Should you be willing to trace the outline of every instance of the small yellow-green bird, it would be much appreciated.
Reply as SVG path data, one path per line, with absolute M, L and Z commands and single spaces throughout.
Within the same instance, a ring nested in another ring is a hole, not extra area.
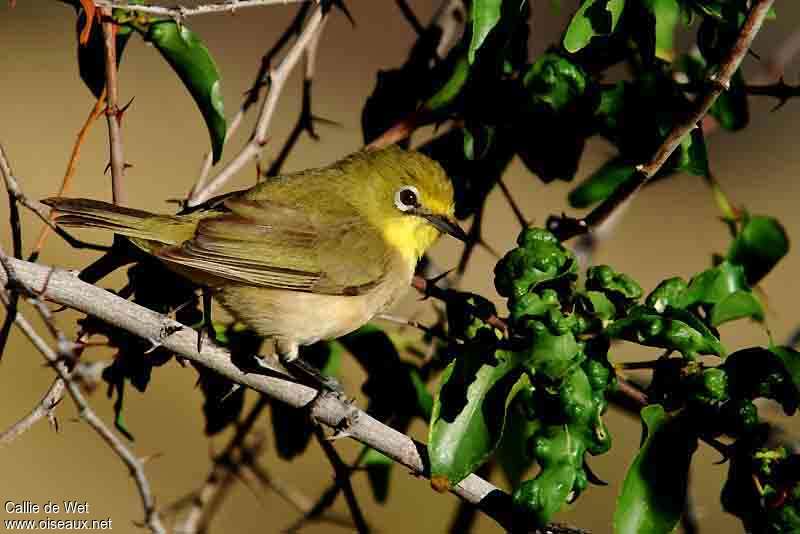
M 418 152 L 392 147 L 380 150 L 357 152 L 325 168 L 313 169 L 270 179 L 246 190 L 229 193 L 177 215 L 159 215 L 88 199 L 49 198 L 43 201 L 60 214 L 56 221 L 63 226 L 108 229 L 127 237 L 138 247 L 166 263 L 172 269 L 208 289 L 238 319 L 260 335 L 275 340 L 276 352 L 282 361 L 309 372 L 308 365 L 298 360 L 298 347 L 342 336 L 359 328 L 402 296 L 409 286 L 418 260 L 443 232 L 465 241 L 465 233 L 454 220 L 453 186 L 439 164 Z

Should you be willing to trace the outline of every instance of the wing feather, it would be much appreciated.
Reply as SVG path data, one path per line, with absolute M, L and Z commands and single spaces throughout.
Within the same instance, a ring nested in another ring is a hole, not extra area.
M 378 233 L 372 229 L 346 204 L 336 206 L 335 213 L 315 214 L 314 220 L 298 209 L 260 200 L 234 198 L 224 200 L 226 211 L 203 219 L 198 224 L 194 238 L 179 245 L 162 247 L 154 253 L 162 260 L 185 266 L 232 281 L 271 288 L 339 295 L 354 295 L 363 293 L 380 282 L 387 270 L 386 246 Z

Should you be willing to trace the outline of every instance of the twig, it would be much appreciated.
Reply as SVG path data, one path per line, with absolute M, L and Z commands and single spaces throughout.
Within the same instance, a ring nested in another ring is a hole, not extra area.
M 125 164 L 120 123 L 121 114 L 118 103 L 117 62 L 116 39 L 116 28 L 111 18 L 110 9 L 104 8 L 100 10 L 101 16 L 101 24 L 104 37 L 105 51 L 105 65 L 107 106 L 105 112 L 108 125 L 108 130 L 111 174 L 112 178 L 112 195 L 113 203 L 119 205 L 125 204 L 123 185 Z
M 708 78 L 709 87 L 706 94 L 697 100 L 696 109 L 683 120 L 675 125 L 650 160 L 636 167 L 636 174 L 616 188 L 613 193 L 585 217 L 579 220 L 564 217 L 554 222 L 553 228 L 561 240 L 566 240 L 589 231 L 604 221 L 622 204 L 632 199 L 651 178 L 658 172 L 681 142 L 700 122 L 720 95 L 729 88 L 730 81 L 749 49 L 752 42 L 759 30 L 774 0 L 755 0 L 736 41 L 725 57 L 717 71 Z
M 75 356 L 71 349 L 75 346 L 68 343 L 63 335 L 56 327 L 49 309 L 37 298 L 31 287 L 45 287 L 40 283 L 47 280 L 47 276 L 37 284 L 31 284 L 17 278 L 17 268 L 10 263 L 10 260 L 1 249 L 0 256 L 4 269 L 1 277 L 6 284 L 12 275 L 16 278 L 12 281 L 25 288 L 29 301 L 38 311 L 48 328 L 57 333 L 58 340 L 57 351 L 52 349 L 39 335 L 26 319 L 19 313 L 15 321 L 24 334 L 52 366 L 78 409 L 79 417 L 85 421 L 117 455 L 127 467 L 134 479 L 141 498 L 145 517 L 144 524 L 155 534 L 166 534 L 156 509 L 149 482 L 144 474 L 144 462 L 136 457 L 93 411 L 81 392 L 74 375 L 67 368 L 66 361 L 74 361 Z M 8 303 L 3 295 L 3 300 Z
M 59 189 L 55 196 L 63 196 L 67 191 L 77 168 L 77 164 L 79 157 L 81 147 L 91 126 L 99 116 L 103 113 L 106 97 L 106 89 L 104 88 L 100 96 L 95 103 L 85 122 L 79 131 L 74 145 L 71 154 L 63 180 Z M 33 249 L 31 257 L 36 259 L 43 247 L 52 227 L 48 225 L 42 228 Z M 55 218 L 52 211 L 48 219 L 51 221 Z
M 56 429 L 57 425 L 54 413 L 54 410 L 63 397 L 64 391 L 64 382 L 60 377 L 55 379 L 43 397 L 30 412 L 22 418 L 16 423 L 0 434 L 0 445 L 9 444 L 29 429 L 37 422 L 46 417 Z M 19 315 L 15 315 L 15 323 L 20 317 Z
M 261 89 L 266 85 L 264 80 L 271 67 L 274 57 L 281 52 L 292 37 L 300 35 L 304 21 L 311 5 L 310 3 L 303 3 L 289 26 L 281 35 L 273 46 L 262 56 L 260 65 L 251 88 L 245 94 L 245 98 L 239 109 L 230 122 L 226 131 L 225 143 L 227 143 L 242 123 L 245 115 L 254 104 L 258 102 Z M 201 189 L 205 186 L 212 166 L 212 153 L 208 152 L 205 156 L 199 177 L 186 198 L 191 198 Z
M 338 482 L 334 481 L 335 482 L 323 491 L 315 503 L 304 513 L 305 514 L 284 530 L 285 533 L 290 534 L 298 532 L 306 523 L 320 520 L 326 512 L 333 504 L 341 491 L 342 487 Z M 348 476 L 351 476 L 361 465 L 369 449 L 364 446 L 355 461 L 348 467 Z
M 341 458 L 333 445 L 326 437 L 323 430 L 320 426 L 315 426 L 314 430 L 316 438 L 327 457 L 333 468 L 336 483 L 344 494 L 349 509 L 357 530 L 358 534 L 368 534 L 370 531 L 357 500 L 350 479 L 350 469 Z
M 267 171 L 265 176 L 275 176 L 279 174 L 284 164 L 303 132 L 307 133 L 314 141 L 320 138 L 314 128 L 314 124 L 319 121 L 331 124 L 336 124 L 331 121 L 313 116 L 311 101 L 312 88 L 318 48 L 322 33 L 320 30 L 312 39 L 304 54 L 304 72 L 301 109 L 298 119 L 277 156 Z
M 12 171 L 4 149 L 0 144 L 0 174 L 10 196 L 13 196 L 14 200 L 32 212 L 44 223 L 52 229 L 69 244 L 76 248 L 82 248 L 105 251 L 108 247 L 85 242 L 74 237 L 50 220 L 49 215 L 49 209 L 44 205 L 36 201 L 32 201 L 25 196 L 19 186 L 19 183 Z
M 166 348 L 184 358 L 198 363 L 231 380 L 293 406 L 308 409 L 313 419 L 333 428 L 346 431 L 347 435 L 381 452 L 420 476 L 428 476 L 428 461 L 425 446 L 381 423 L 334 393 L 320 392 L 286 378 L 285 371 L 269 358 L 263 360 L 264 372 L 258 373 L 241 369 L 234 364 L 228 351 L 216 345 L 204 344 L 202 352 L 197 352 L 197 332 L 183 327 L 180 323 L 95 286 L 85 283 L 70 273 L 41 265 L 6 257 L 2 257 L 12 269 L 14 279 L 28 287 L 42 288 L 49 275 L 49 282 L 42 293 L 43 297 L 91 315 Z M 507 529 L 513 526 L 514 507 L 510 496 L 476 475 L 470 475 L 452 489 L 453 493 L 475 504 L 485 513 Z M 7 284 L 9 273 L 0 270 L 0 284 Z
M 239 9 L 277 5 L 285 5 L 291 3 L 306 2 L 310 0 L 226 0 L 222 2 L 205 4 L 192 7 L 169 7 L 157 5 L 131 4 L 122 1 L 100 0 L 95 0 L 95 4 L 99 7 L 109 8 L 115 8 L 168 17 L 179 20 L 191 16 L 227 12 L 233 13 Z
M 267 131 L 271 123 L 282 90 L 292 70 L 296 66 L 306 49 L 314 40 L 315 35 L 322 30 L 328 17 L 319 6 L 311 16 L 302 32 L 293 46 L 282 60 L 279 66 L 270 72 L 270 83 L 268 93 L 262 105 L 256 125 L 251 139 L 234 158 L 219 173 L 200 188 L 193 192 L 187 202 L 189 206 L 195 206 L 207 200 L 234 175 L 253 159 L 257 157 L 268 140 Z
M 528 227 L 528 222 L 522 211 L 516 202 L 513 196 L 502 178 L 498 178 L 497 183 L 518 221 L 521 227 L 524 229 Z
M 478 511 L 474 506 L 467 502 L 461 501 L 458 506 L 448 529 L 451 534 L 459 534 L 472 532 L 476 520 L 478 515 Z M 490 461 L 481 466 L 476 472 L 479 476 L 490 480 L 495 463 Z
M 200 489 L 193 493 L 191 501 L 191 507 L 183 521 L 175 530 L 183 534 L 192 534 L 201 531 L 201 526 L 207 526 L 207 521 L 210 516 L 207 509 L 210 503 L 217 498 L 221 498 L 230 484 L 226 478 L 234 476 L 241 466 L 234 459 L 235 452 L 242 447 L 246 438 L 268 403 L 267 398 L 261 395 L 256 403 L 242 422 L 237 425 L 236 432 L 222 453 L 216 456 L 211 470 Z M 263 438 L 251 447 L 260 449 L 263 444 Z

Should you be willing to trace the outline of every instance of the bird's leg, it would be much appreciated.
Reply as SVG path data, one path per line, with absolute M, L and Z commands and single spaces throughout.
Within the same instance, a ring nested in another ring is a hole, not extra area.
M 316 367 L 304 359 L 299 354 L 299 347 L 297 343 L 279 339 L 275 341 L 275 349 L 280 361 L 292 374 L 300 382 L 315 388 L 319 388 L 336 393 L 343 393 L 343 389 L 339 383 L 335 378 L 323 375 Z
M 203 323 L 198 334 L 197 351 L 201 352 L 204 338 L 207 332 L 213 339 L 214 336 L 213 323 L 211 317 L 211 292 L 208 287 L 204 286 L 201 289 L 203 312 Z

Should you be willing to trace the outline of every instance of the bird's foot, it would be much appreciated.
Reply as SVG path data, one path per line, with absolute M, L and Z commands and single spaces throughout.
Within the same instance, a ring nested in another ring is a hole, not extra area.
M 285 358 L 281 358 L 281 362 L 292 374 L 300 382 L 311 387 L 338 394 L 343 396 L 344 390 L 339 381 L 333 377 L 324 375 L 314 366 L 299 356 L 291 359 Z

